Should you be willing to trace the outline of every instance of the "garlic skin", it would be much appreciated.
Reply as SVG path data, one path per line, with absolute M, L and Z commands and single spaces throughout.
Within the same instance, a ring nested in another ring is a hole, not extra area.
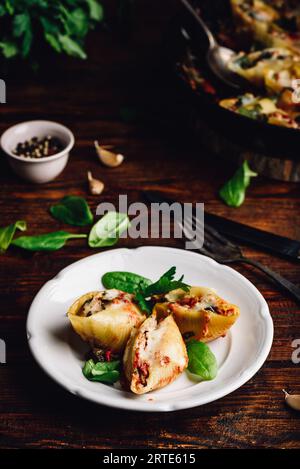
M 295 410 L 300 411 L 300 395 L 296 394 L 293 395 L 288 393 L 287 391 L 283 389 L 282 391 L 284 392 L 285 396 L 285 401 L 289 407 L 290 407 Z
M 104 188 L 105 187 L 103 182 L 94 178 L 93 177 L 91 171 L 88 171 L 87 175 L 89 184 L 89 190 L 92 195 L 99 195 L 103 192 Z
M 122 164 L 124 160 L 124 156 L 121 154 L 117 154 L 113 152 L 108 149 L 110 146 L 100 146 L 97 140 L 94 143 L 97 153 L 98 156 L 100 160 L 105 166 L 112 167 L 117 167 Z

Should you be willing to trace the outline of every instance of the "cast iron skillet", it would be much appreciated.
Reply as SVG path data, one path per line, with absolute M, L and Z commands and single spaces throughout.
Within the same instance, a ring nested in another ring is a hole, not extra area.
M 215 79 L 210 73 L 206 66 L 205 55 L 207 48 L 206 39 L 193 18 L 182 9 L 171 25 L 168 37 L 168 56 L 171 60 L 172 66 L 176 73 L 180 82 L 185 88 L 192 105 L 196 105 L 200 116 L 213 129 L 217 131 L 232 141 L 259 153 L 267 154 L 284 159 L 300 160 L 300 130 L 272 125 L 261 121 L 257 121 L 220 107 L 216 101 L 216 97 L 200 89 L 193 90 L 183 75 L 181 65 L 185 58 L 188 48 L 192 48 L 193 54 L 197 56 L 199 67 L 216 89 L 218 97 L 229 97 L 238 94 Z M 196 3 L 201 7 L 202 14 L 216 32 L 225 25 L 230 28 L 232 19 L 229 0 L 200 0 Z M 192 41 L 187 41 L 182 34 L 183 27 L 188 33 Z

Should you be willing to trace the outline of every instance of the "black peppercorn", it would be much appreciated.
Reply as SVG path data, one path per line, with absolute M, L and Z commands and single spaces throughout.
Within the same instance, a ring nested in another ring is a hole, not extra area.
M 59 139 L 55 137 L 49 135 L 41 139 L 36 138 L 38 137 L 33 137 L 28 141 L 18 143 L 13 153 L 18 156 L 34 158 L 38 158 L 51 156 L 56 154 L 63 150 L 63 145 Z

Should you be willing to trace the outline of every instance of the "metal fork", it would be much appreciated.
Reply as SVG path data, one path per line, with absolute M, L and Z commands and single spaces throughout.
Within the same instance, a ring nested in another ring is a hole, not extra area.
M 195 246 L 200 252 L 207 256 L 212 258 L 218 262 L 223 264 L 236 263 L 247 263 L 257 268 L 263 272 L 280 286 L 290 293 L 299 303 L 300 301 L 300 288 L 283 277 L 266 266 L 257 261 L 248 258 L 244 256 L 240 247 L 234 244 L 212 227 L 205 222 L 204 227 L 204 242 L 201 248 Z M 183 225 L 180 221 L 178 223 L 186 238 L 190 240 L 193 240 L 198 231 L 198 235 L 202 234 L 203 225 L 193 214 L 193 218 L 185 217 Z

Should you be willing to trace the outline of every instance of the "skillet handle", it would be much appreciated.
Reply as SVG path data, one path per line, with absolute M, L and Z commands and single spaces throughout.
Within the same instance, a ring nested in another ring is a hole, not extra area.
M 279 285 L 287 291 L 300 303 L 300 289 L 299 287 L 280 275 L 261 263 L 248 258 L 242 257 L 240 260 L 241 262 L 249 264 L 257 268 L 263 272 L 267 275 Z

